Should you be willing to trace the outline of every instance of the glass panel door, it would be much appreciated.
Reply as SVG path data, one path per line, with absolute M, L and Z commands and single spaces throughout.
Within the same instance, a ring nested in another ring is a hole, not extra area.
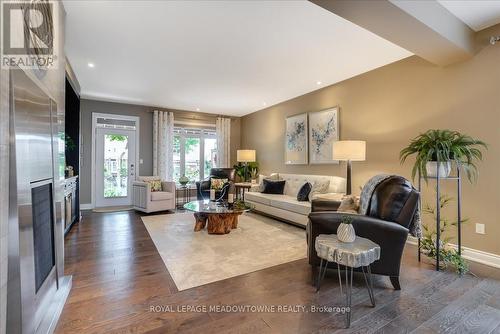
M 216 138 L 205 138 L 204 141 L 204 154 L 203 158 L 204 162 L 203 161 L 204 167 L 204 176 L 205 178 L 210 175 L 210 169 L 216 167 L 217 165 L 216 159 L 217 155 L 217 147 L 216 142 L 217 144 Z
M 185 140 L 185 175 L 191 180 L 200 180 L 200 138 L 186 137 Z
M 135 135 L 135 130 L 104 128 L 97 128 L 96 148 L 95 178 L 96 176 L 95 203 L 96 207 L 114 206 L 131 205 L 132 201 L 131 196 L 131 183 L 135 178 L 135 162 L 136 158 Z
M 128 148 L 129 136 L 127 135 L 113 134 L 104 134 L 104 185 L 103 194 L 105 198 L 122 197 L 126 197 L 128 192 Z

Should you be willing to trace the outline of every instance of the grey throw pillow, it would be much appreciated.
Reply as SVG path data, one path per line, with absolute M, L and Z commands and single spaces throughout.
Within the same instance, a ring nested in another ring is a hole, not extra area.
M 311 202 L 314 197 L 314 195 L 323 193 L 327 193 L 330 185 L 330 180 L 323 180 L 319 181 L 314 181 L 311 191 L 309 194 L 309 201 Z

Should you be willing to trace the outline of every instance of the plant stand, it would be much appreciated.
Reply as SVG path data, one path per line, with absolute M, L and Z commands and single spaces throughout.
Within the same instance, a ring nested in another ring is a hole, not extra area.
M 458 254 L 461 255 L 461 179 L 460 170 L 459 166 L 456 167 L 456 176 L 440 177 L 439 172 L 440 163 L 438 161 L 437 171 L 437 175 L 434 177 L 427 177 L 427 179 L 432 179 L 436 180 L 436 271 L 440 270 L 440 217 L 440 199 L 441 195 L 440 190 L 440 182 L 442 181 L 451 180 L 456 181 L 457 189 L 457 228 Z M 418 242 L 418 261 L 421 262 L 421 241 L 419 237 Z M 423 178 L 419 171 L 418 186 L 418 190 L 421 194 L 421 182 Z M 421 211 L 422 205 L 422 196 L 420 196 L 419 208 Z

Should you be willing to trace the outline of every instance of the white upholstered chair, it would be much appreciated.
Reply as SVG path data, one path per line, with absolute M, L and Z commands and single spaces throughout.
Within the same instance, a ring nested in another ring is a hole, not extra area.
M 134 209 L 140 211 L 148 213 L 152 212 L 170 210 L 174 210 L 176 207 L 176 189 L 175 182 L 167 181 L 162 181 L 162 190 L 153 192 L 151 190 L 151 186 L 149 181 L 162 180 L 157 176 L 140 176 L 132 183 L 133 205 Z

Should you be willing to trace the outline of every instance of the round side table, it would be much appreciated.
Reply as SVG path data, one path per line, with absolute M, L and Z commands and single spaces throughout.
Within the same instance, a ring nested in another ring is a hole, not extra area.
M 368 239 L 360 237 L 356 237 L 355 242 L 347 243 L 338 240 L 337 235 L 334 234 L 330 235 L 320 234 L 315 241 L 315 249 L 319 258 L 321 259 L 317 282 L 317 291 L 319 291 L 321 282 L 325 275 L 329 263 L 336 263 L 337 267 L 340 289 L 342 295 L 342 276 L 340 270 L 341 265 L 345 267 L 345 292 L 347 308 L 346 317 L 346 327 L 350 328 L 351 312 L 351 304 L 352 286 L 353 268 L 357 268 L 361 267 L 362 270 L 372 306 L 375 307 L 375 302 L 370 265 L 380 258 L 380 246 Z
M 182 208 L 184 204 L 188 203 L 190 200 L 190 189 L 191 191 L 190 185 L 176 185 L 176 205 L 178 208 Z M 182 194 L 182 201 L 180 198 L 179 193 Z

